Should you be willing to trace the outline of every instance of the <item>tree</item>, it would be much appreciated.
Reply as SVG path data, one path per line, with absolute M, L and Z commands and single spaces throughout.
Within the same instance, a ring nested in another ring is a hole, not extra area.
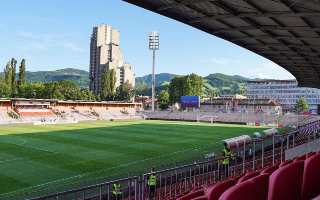
M 10 63 L 11 67 L 11 77 L 12 75 L 11 82 L 12 82 L 11 85 L 11 91 L 12 95 L 10 96 L 15 97 L 17 93 L 17 89 L 16 85 L 17 87 L 16 78 L 16 68 L 17 60 L 14 58 L 12 58 Z
M 169 106 L 169 95 L 168 91 L 163 90 L 159 93 L 158 98 L 158 104 L 160 109 L 163 110 L 167 109 Z
M 202 96 L 203 94 L 203 79 L 202 77 L 197 75 L 193 73 L 188 77 L 190 77 L 191 83 L 191 94 L 189 95 L 198 96 Z
M 5 81 L 1 76 L 0 78 L 0 98 L 6 98 L 10 97 L 11 93 L 9 88 Z
M 240 84 L 240 91 L 239 89 L 240 94 L 245 96 L 247 93 L 247 89 L 245 85 L 246 84 Z
M 238 84 L 239 83 L 234 83 L 236 84 L 232 84 L 230 90 L 231 94 L 236 94 L 240 93 L 240 88 Z
M 4 70 L 4 78 L 0 77 L 0 98 L 18 97 L 25 98 L 51 99 L 70 100 L 94 100 L 96 99 L 92 92 L 87 89 L 81 89 L 75 82 L 67 80 L 49 82 L 47 83 L 33 83 L 26 81 L 25 74 L 26 76 L 26 62 L 23 58 L 19 67 L 18 81 L 15 80 L 15 70 L 17 61 L 13 57 L 7 64 Z M 110 78 L 112 82 L 111 87 L 115 88 L 115 74 L 114 70 L 112 75 L 110 72 Z
M 213 98 L 218 96 L 219 94 L 219 89 L 217 88 L 211 88 L 213 89 L 208 89 L 207 93 L 207 97 L 209 97 L 212 101 Z
M 116 91 L 116 99 L 122 101 L 129 101 L 133 98 L 134 94 L 134 90 L 131 84 L 127 81 L 126 82 L 118 87 Z
M 147 85 L 148 84 L 143 83 L 141 84 L 135 88 L 136 94 L 139 95 L 144 95 L 142 96 L 148 95 L 148 91 L 149 89 Z
M 62 94 L 63 94 L 64 98 L 64 99 L 73 100 L 80 100 L 81 98 L 81 94 L 79 86 L 74 82 L 72 81 L 66 80 L 62 80 L 64 81 L 58 81 L 56 86 L 58 91 Z
M 23 84 L 25 83 L 26 69 L 26 63 L 25 59 L 22 59 L 21 63 L 19 67 L 19 70 L 18 79 L 19 77 L 18 82 L 18 87 L 19 87 Z
M 8 88 L 7 87 L 9 94 L 10 92 L 10 96 L 11 96 L 12 90 L 12 76 L 13 70 L 12 72 L 11 62 L 9 61 L 6 65 L 4 72 L 5 76 L 5 80 L 4 78 L 5 84 L 6 84 Z
M 114 100 L 116 89 L 115 87 L 116 83 L 116 73 L 114 69 L 110 69 L 112 70 L 106 70 L 103 74 L 102 79 L 101 90 L 101 94 L 100 92 L 101 99 L 106 100 Z
M 304 97 L 300 97 L 296 103 L 295 108 L 295 110 L 297 113 L 306 112 L 309 110 L 309 106 L 307 101 L 306 101 Z
M 86 89 L 82 89 L 80 90 L 81 92 L 81 100 L 95 101 L 96 99 L 94 94 L 89 90 L 85 88 Z
M 203 92 L 203 78 L 195 74 L 190 74 L 192 75 L 182 76 L 177 76 L 172 79 L 169 86 L 169 89 L 170 103 L 175 103 L 180 101 L 180 97 L 183 96 L 202 96 Z
M 171 81 L 169 87 L 169 95 L 170 103 L 172 104 L 180 101 L 180 97 L 183 96 L 183 91 L 184 77 L 182 76 L 175 76 Z

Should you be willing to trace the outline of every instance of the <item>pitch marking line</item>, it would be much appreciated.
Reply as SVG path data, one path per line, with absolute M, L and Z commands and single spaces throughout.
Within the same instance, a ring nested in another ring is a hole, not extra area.
M 24 160 L 26 158 L 17 158 L 13 159 L 1 160 L 0 159 L 0 164 L 3 164 L 11 162 L 16 161 Z

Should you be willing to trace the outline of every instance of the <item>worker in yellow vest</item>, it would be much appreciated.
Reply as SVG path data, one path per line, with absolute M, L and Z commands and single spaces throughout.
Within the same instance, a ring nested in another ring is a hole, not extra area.
M 224 143 L 224 148 L 222 154 L 223 154 L 222 169 L 220 172 L 220 176 L 221 176 L 221 172 L 224 173 L 225 177 L 227 178 L 229 176 L 229 172 L 230 162 L 233 155 L 232 154 L 231 150 L 227 144 L 228 143 Z
M 157 182 L 154 168 L 152 168 L 150 174 L 150 176 L 148 178 L 147 183 L 149 191 L 149 199 L 153 199 L 155 197 L 156 183 Z
M 121 198 L 122 193 L 121 191 L 121 187 L 120 183 L 114 183 L 112 186 L 112 191 L 113 199 L 116 200 L 120 200 Z

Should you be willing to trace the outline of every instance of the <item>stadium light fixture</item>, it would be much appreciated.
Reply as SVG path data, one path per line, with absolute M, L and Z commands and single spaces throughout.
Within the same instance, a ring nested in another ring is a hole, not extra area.
M 154 113 L 155 109 L 155 54 L 156 50 L 159 50 L 159 33 L 154 31 L 149 34 L 149 51 L 150 49 L 153 53 L 152 71 L 152 110 Z

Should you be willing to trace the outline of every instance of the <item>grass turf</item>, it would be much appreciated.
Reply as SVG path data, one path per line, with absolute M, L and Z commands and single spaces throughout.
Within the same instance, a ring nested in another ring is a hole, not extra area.
M 32 125 L 12 125 L 0 126 L 0 198 L 9 194 L 13 194 L 38 188 L 46 188 L 48 193 L 63 189 L 63 185 L 74 183 L 92 183 L 88 180 L 97 181 L 101 178 L 121 175 L 131 173 L 146 171 L 152 166 L 159 168 L 176 162 L 202 158 L 207 153 L 217 152 L 221 151 L 221 140 L 243 134 L 251 134 L 256 131 L 261 131 L 261 128 L 238 125 L 214 124 L 184 122 L 150 121 L 116 122 L 95 121 L 75 124 L 36 126 Z

